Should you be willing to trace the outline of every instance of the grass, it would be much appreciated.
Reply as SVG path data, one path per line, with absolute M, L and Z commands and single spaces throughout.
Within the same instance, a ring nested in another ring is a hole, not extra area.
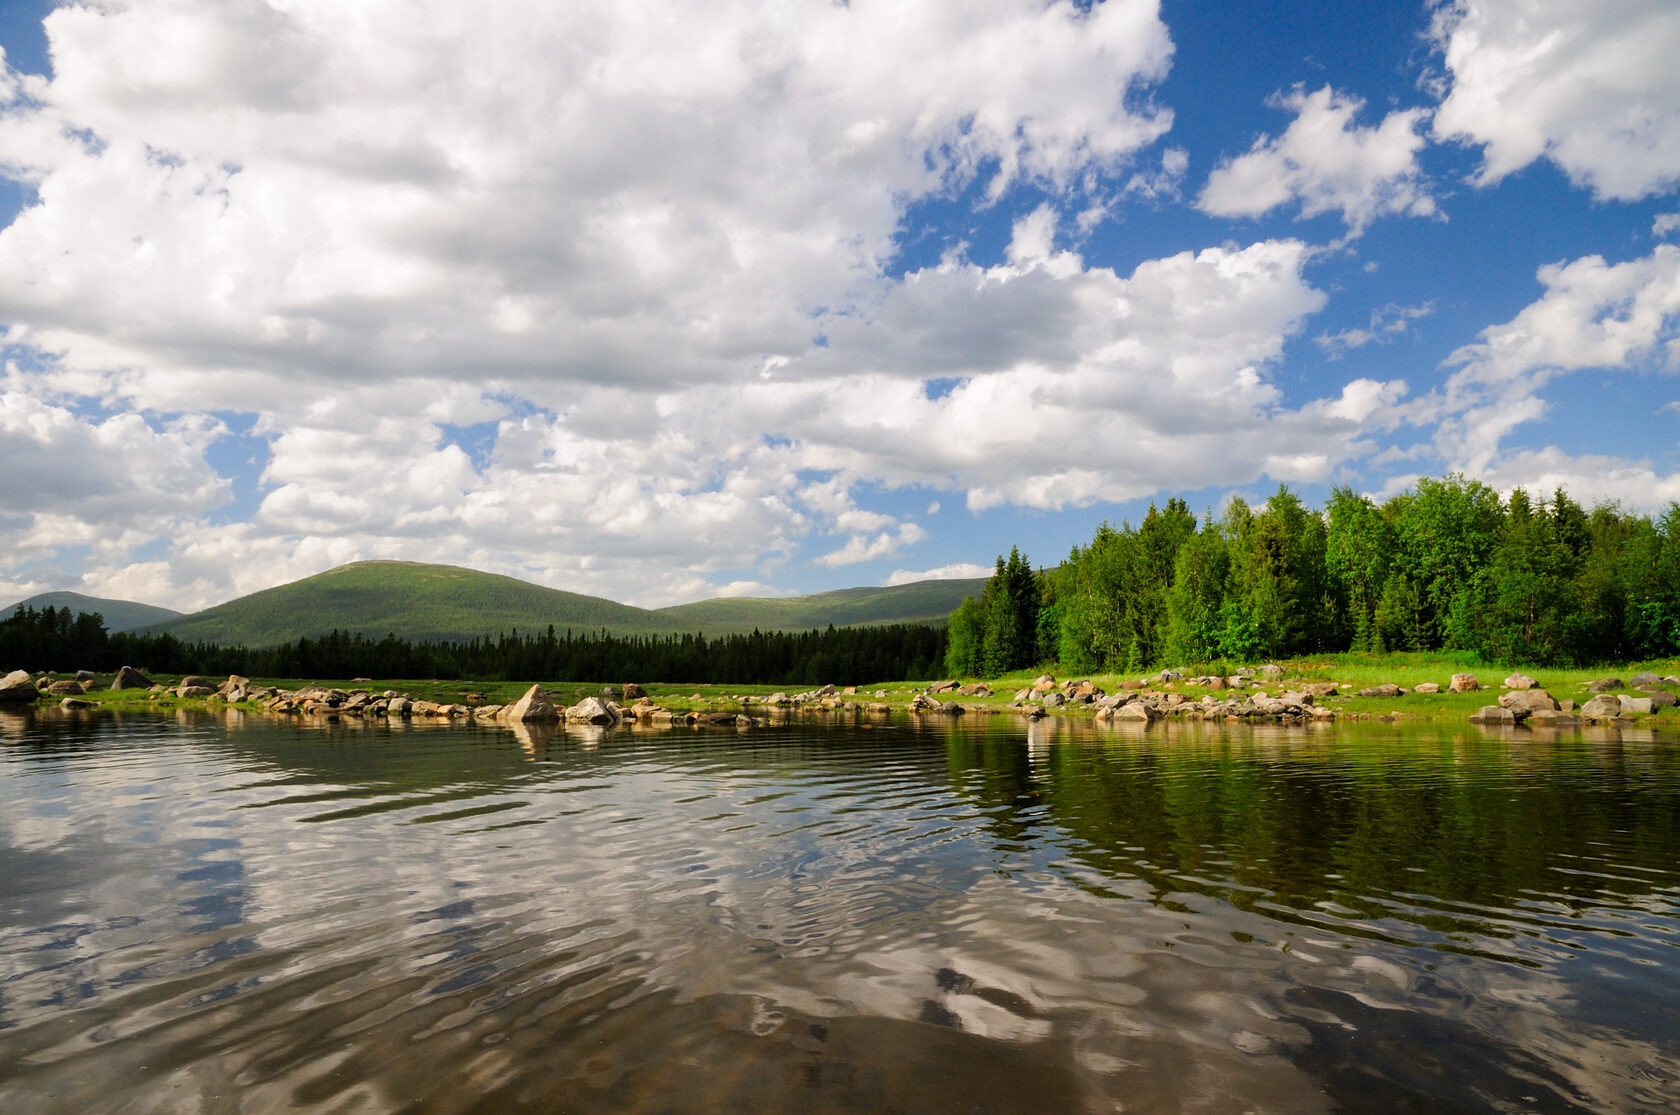
M 1343 693 L 1324 702 L 1350 716 L 1394 716 L 1401 719 L 1463 722 L 1480 707 L 1497 702 L 1505 677 L 1518 672 L 1532 676 L 1557 699 L 1574 699 L 1578 706 L 1592 696 L 1586 686 L 1601 677 L 1618 676 L 1625 682 L 1639 671 L 1680 676 L 1680 658 L 1636 663 L 1610 668 L 1471 667 L 1454 654 L 1315 655 L 1281 662 L 1283 681 L 1260 683 L 1272 695 L 1309 682 L 1335 681 Z M 356 686 L 378 694 L 388 690 L 439 703 L 507 704 L 521 697 L 531 682 L 382 679 Z M 642 684 L 654 702 L 678 711 L 736 706 L 743 697 L 763 698 L 779 691 L 793 695 L 807 686 L 663 684 L 648 682 Z M 1060 681 L 1086 677 L 1109 693 L 1142 676 L 1113 674 L 1073 675 L 1050 670 L 1021 670 L 987 682 L 994 696 L 956 698 L 970 708 L 1005 711 L 1018 691 L 1029 687 L 1041 672 L 1049 672 Z M 110 676 L 103 676 L 85 698 L 110 709 L 167 708 L 202 705 L 202 701 L 183 701 L 170 693 L 155 695 L 143 690 L 108 691 Z M 1453 673 L 1474 672 L 1485 688 L 1467 693 L 1410 694 L 1400 698 L 1363 698 L 1355 695 L 1361 689 L 1391 682 L 1408 689 L 1430 680 L 1446 687 Z M 845 698 L 866 703 L 881 701 L 900 708 L 929 683 L 897 680 L 858 686 L 856 695 Z M 541 682 L 558 703 L 572 704 L 586 696 L 621 693 L 619 686 L 546 680 Z M 1239 697 L 1246 691 L 1218 691 L 1183 683 L 1161 686 L 1151 682 L 1153 688 L 1183 693 L 1195 699 L 1210 695 L 1220 698 Z M 349 682 L 320 679 L 253 679 L 254 684 L 294 689 L 310 683 L 351 687 Z M 1665 709 L 1641 721 L 1652 726 L 1680 727 L 1680 709 Z M 1235 668 L 1223 663 L 1186 668 L 1189 676 L 1235 673 Z M 1087 715 L 1083 710 L 1051 710 L 1053 715 Z M 1641 695 L 1624 687 L 1620 692 Z

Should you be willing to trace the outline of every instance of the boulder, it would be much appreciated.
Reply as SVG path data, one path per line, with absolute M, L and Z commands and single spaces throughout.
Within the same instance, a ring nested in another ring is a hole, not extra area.
M 931 694 L 939 694 L 957 691 L 960 687 L 960 683 L 955 680 L 949 680 L 937 683 L 928 687 L 927 692 Z
M 1622 715 L 1622 705 L 1619 698 L 1611 694 L 1600 694 L 1585 703 L 1579 710 L 1582 715 L 1594 719 L 1609 719 Z
M 1142 701 L 1134 701 L 1118 707 L 1113 710 L 1113 720 L 1118 721 L 1149 723 L 1161 718 L 1162 714 L 1150 705 Z
M 64 680 L 52 682 L 47 689 L 48 695 L 54 697 L 81 696 L 84 691 L 80 682 Z
M 214 691 L 220 683 L 212 679 L 194 675 L 189 675 L 182 678 L 178 684 L 178 688 L 208 688 Z
M 112 691 L 132 689 L 149 689 L 154 683 L 148 677 L 131 667 L 125 665 L 119 669 L 110 687 Z
M 1541 708 L 1532 711 L 1527 722 L 1530 727 L 1537 728 L 1569 728 L 1578 727 L 1580 723 L 1579 718 L 1566 712 Z
M 96 681 L 96 675 L 93 671 L 85 670 L 78 670 L 75 676 L 75 680 L 79 683 L 86 683 Z
M 1265 664 L 1258 668 L 1258 675 L 1269 680 L 1280 680 L 1284 675 L 1284 669 L 1281 665 L 1275 664 Z
M 1458 673 L 1451 676 L 1449 684 L 1449 692 L 1455 693 L 1470 692 L 1479 690 L 1481 686 L 1475 675 L 1467 673 Z
M 1650 672 L 1641 672 L 1631 677 L 1628 682 L 1629 687 L 1635 688 L 1659 685 L 1664 681 L 1662 677 Z
M 549 694 L 541 685 L 533 684 L 521 698 L 501 710 L 497 717 L 503 721 L 521 723 L 557 723 L 562 719 Z
M 983 698 L 993 696 L 993 690 L 984 683 L 976 683 L 961 687 L 958 692 L 966 696 Z
M 606 703 L 595 697 L 589 697 L 566 709 L 564 718 L 567 723 L 580 723 L 600 725 L 612 725 L 617 723 L 619 718 L 614 710 Z
M 1506 689 L 1515 690 L 1527 690 L 1535 688 L 1538 684 L 1537 680 L 1527 675 L 1519 673 L 1515 673 L 1505 679 L 1503 684 Z
M 1398 685 L 1391 683 L 1384 683 L 1379 685 L 1360 690 L 1358 695 L 1363 698 L 1394 698 L 1402 695 L 1402 690 Z
M 635 683 L 627 683 L 622 686 L 622 700 L 633 702 L 648 697 L 647 692 L 643 686 Z
M 1653 711 L 1653 703 L 1650 697 L 1635 697 L 1623 694 L 1618 698 L 1623 715 L 1650 715 Z
M 1470 717 L 1470 723 L 1477 724 L 1499 726 L 1514 726 L 1517 721 L 1517 716 L 1511 709 L 1495 705 L 1493 706 L 1484 706 Z
M 1510 709 L 1520 717 L 1537 710 L 1558 710 L 1559 704 L 1545 689 L 1518 689 L 1501 695 L 1498 702 L 1500 706 Z
M 1430 682 L 1422 683 L 1415 687 L 1414 692 L 1421 694 L 1438 694 L 1441 688 L 1438 683 Z
M 1622 680 L 1615 677 L 1606 677 L 1591 682 L 1587 687 L 1589 692 L 1601 694 L 1624 688 Z
M 941 702 L 925 694 L 916 694 L 908 704 L 908 710 L 912 712 L 930 712 L 937 711 L 942 708 Z
M 1052 691 L 1045 694 L 1043 701 L 1044 707 L 1058 707 L 1066 704 L 1066 697 L 1060 692 Z
M 27 671 L 19 670 L 10 673 L 0 680 L 0 704 L 17 704 L 33 702 L 39 699 L 40 694 L 31 675 Z
M 216 696 L 216 689 L 209 686 L 188 686 L 184 685 L 177 688 L 175 692 L 178 697 L 184 699 L 201 699 Z
M 226 680 L 217 686 L 218 693 L 229 701 L 241 700 L 248 691 L 250 686 L 249 678 L 230 674 Z
M 1180 671 L 1169 669 L 1163 669 L 1157 677 L 1157 682 L 1162 685 L 1170 684 L 1181 680 L 1186 676 Z
M 1331 682 L 1316 682 L 1301 686 L 1302 692 L 1317 698 L 1337 696 L 1339 692 L 1338 683 Z
M 1653 708 L 1672 708 L 1680 704 L 1680 699 L 1671 691 L 1658 689 L 1650 692 L 1648 698 L 1652 704 Z
M 60 703 L 59 707 L 67 711 L 88 710 L 96 707 L 95 703 L 81 698 L 65 697 Z

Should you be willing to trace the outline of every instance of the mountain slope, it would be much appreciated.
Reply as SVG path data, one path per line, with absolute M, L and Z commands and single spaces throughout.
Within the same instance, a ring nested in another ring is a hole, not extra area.
M 74 612 L 97 613 L 103 616 L 107 630 L 114 633 L 138 628 L 167 621 L 183 614 L 173 610 L 132 601 L 93 597 L 69 591 L 56 591 L 39 594 L 0 609 L 0 618 L 9 617 L 19 608 L 29 607 L 38 611 L 50 606 L 58 609 L 69 608 Z
M 227 645 L 268 646 L 338 630 L 379 637 L 389 634 L 416 640 L 459 640 L 508 632 L 537 633 L 551 626 L 580 633 L 605 629 L 616 634 L 647 634 L 703 631 L 709 635 L 760 630 L 800 630 L 818 627 L 889 623 L 942 623 L 964 596 L 978 592 L 984 581 L 925 582 L 889 588 L 860 588 L 782 599 L 727 598 L 650 611 L 600 598 L 542 587 L 512 578 L 458 567 L 374 560 L 344 566 L 299 581 L 254 593 L 197 613 L 154 624 L 147 631 L 171 634 L 187 642 L 205 641 Z

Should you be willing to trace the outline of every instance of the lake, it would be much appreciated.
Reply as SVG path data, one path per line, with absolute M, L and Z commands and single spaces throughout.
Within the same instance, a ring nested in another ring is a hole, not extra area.
M 70 714 L 0 715 L 0 1110 L 11 1112 L 973 1112 L 1666 1111 L 1680 1100 L 1680 739 L 1630 731 L 1541 735 L 1442 725 L 1100 728 L 1085 720 L 972 718 L 962 724 L 796 719 L 752 730 L 515 731 L 497 726 L 299 723 L 229 714 Z

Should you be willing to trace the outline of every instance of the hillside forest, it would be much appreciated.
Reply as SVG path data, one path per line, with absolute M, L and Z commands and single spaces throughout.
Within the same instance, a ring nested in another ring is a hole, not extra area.
M 966 600 L 951 616 L 945 667 L 950 674 L 988 677 L 1054 660 L 1067 672 L 1137 671 L 1165 664 L 1245 662 L 1327 652 L 1464 651 L 1491 662 L 1581 666 L 1680 654 L 1680 506 L 1672 503 L 1654 519 L 1605 503 L 1586 509 L 1561 489 L 1538 500 L 1519 487 L 1504 500 L 1488 486 L 1456 475 L 1427 479 L 1381 503 L 1341 486 L 1322 510 L 1314 512 L 1284 486 L 1257 509 L 1239 498 L 1200 523 L 1181 498 L 1150 508 L 1139 525 L 1103 526 L 1055 569 L 1034 571 L 1018 548 L 998 563 L 981 596 Z

